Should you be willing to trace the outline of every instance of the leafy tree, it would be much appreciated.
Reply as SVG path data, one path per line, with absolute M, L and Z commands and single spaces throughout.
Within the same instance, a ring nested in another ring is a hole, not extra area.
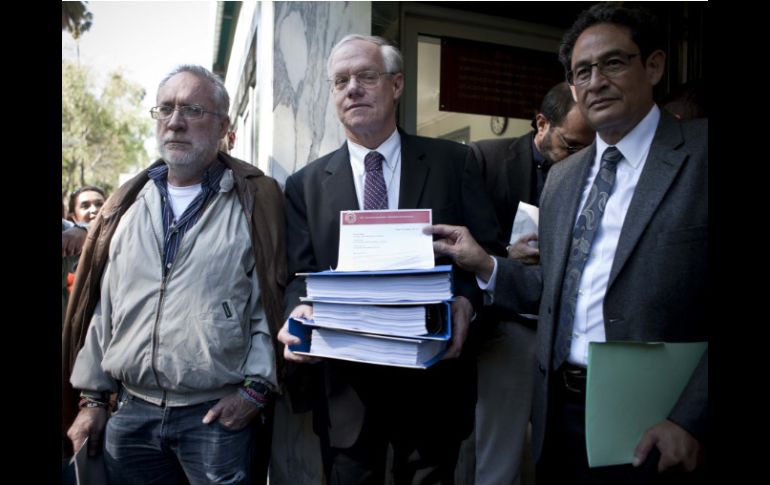
M 75 40 L 78 40 L 81 34 L 89 30 L 92 24 L 93 19 L 93 15 L 87 8 L 86 2 L 78 1 L 62 1 L 62 30 L 66 28 Z
M 141 110 L 141 102 L 145 94 L 144 89 L 128 80 L 119 72 L 112 72 L 100 94 L 94 87 L 93 75 L 87 67 L 80 67 L 68 61 L 62 61 L 62 197 L 79 186 L 87 184 L 99 185 L 110 193 L 116 188 L 119 174 L 137 166 L 146 165 L 148 156 L 143 141 L 152 134 L 150 118 Z

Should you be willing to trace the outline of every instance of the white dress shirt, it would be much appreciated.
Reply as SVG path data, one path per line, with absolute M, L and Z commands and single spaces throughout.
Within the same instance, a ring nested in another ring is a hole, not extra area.
M 370 149 L 347 140 L 348 147 L 356 194 L 359 206 L 362 211 L 364 207 L 365 167 L 364 160 L 369 151 L 378 151 L 384 158 L 382 168 L 388 196 L 388 209 L 393 210 L 398 209 L 400 191 L 401 157 L 401 140 L 397 129 L 383 143 L 374 149 Z
M 638 181 L 644 167 L 660 117 L 660 110 L 655 104 L 648 114 L 627 134 L 615 146 L 623 155 L 623 159 L 618 163 L 615 183 L 591 247 L 591 251 L 587 260 L 580 279 L 570 352 L 567 359 L 571 363 L 585 367 L 588 360 L 588 343 L 593 341 L 600 342 L 606 341 L 603 312 L 603 302 L 622 227 Z M 585 181 L 575 222 L 587 198 L 601 164 L 601 156 L 609 146 L 597 133 L 596 146 L 596 156 Z
M 618 163 L 615 182 L 599 227 L 592 243 L 591 250 L 580 279 L 570 352 L 567 359 L 571 364 L 587 367 L 588 343 L 593 341 L 602 342 L 606 341 L 603 312 L 603 302 L 622 227 L 638 181 L 644 167 L 656 129 L 660 119 L 660 110 L 655 104 L 648 114 L 624 137 L 614 146 L 623 154 L 623 159 Z M 609 146 L 597 133 L 596 144 L 596 154 L 584 184 L 578 208 L 574 218 L 575 223 L 586 200 L 600 167 L 602 154 Z M 489 281 L 485 283 L 477 277 L 477 282 L 488 297 L 485 303 L 489 304 L 493 301 L 495 284 L 497 275 L 497 262 L 494 258 L 494 269 Z

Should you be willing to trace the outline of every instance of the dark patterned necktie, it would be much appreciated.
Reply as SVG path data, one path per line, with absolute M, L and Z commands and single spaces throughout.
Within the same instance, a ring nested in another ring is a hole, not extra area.
M 616 175 L 617 163 L 624 157 L 616 147 L 608 147 L 602 155 L 600 168 L 591 188 L 573 231 L 571 246 L 562 287 L 560 310 L 553 355 L 553 370 L 558 369 L 565 360 L 570 351 L 579 285 L 583 269 L 590 253 L 592 243 L 601 221 L 608 199 L 611 195 Z
M 364 197 L 364 210 L 382 210 L 388 208 L 388 201 L 387 190 L 383 174 L 382 165 L 384 158 L 379 152 L 371 151 L 366 156 L 364 161 L 366 174 L 365 178 Z

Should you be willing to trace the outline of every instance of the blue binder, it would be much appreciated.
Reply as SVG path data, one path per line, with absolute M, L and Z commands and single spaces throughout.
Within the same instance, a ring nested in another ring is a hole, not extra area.
M 413 368 L 427 368 L 439 361 L 445 353 L 452 334 L 452 329 L 450 302 L 444 301 L 446 317 L 440 330 L 436 333 L 417 336 L 402 336 L 390 334 L 352 331 L 320 327 L 311 320 L 289 318 L 288 329 L 291 334 L 300 338 L 302 343 L 295 345 L 290 345 L 289 350 L 304 355 L 373 364 Z M 350 341 L 352 346 L 361 345 L 372 345 L 380 347 L 385 351 L 390 347 L 403 349 L 407 348 L 417 353 L 417 359 L 412 363 L 394 363 L 375 356 L 368 357 L 364 355 L 352 356 L 343 348 L 338 351 L 320 352 L 311 350 L 312 334 L 314 329 L 321 329 L 325 332 L 333 334 L 345 334 L 344 338 Z M 429 354 L 424 360 L 420 360 L 419 356 L 424 350 Z M 437 353 L 433 351 L 440 349 Z

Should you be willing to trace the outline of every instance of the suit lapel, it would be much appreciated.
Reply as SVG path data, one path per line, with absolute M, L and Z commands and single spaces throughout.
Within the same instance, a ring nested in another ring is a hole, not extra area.
M 675 149 L 681 145 L 683 140 L 678 121 L 661 111 L 661 117 L 657 131 L 653 139 L 647 159 L 633 196 L 621 231 L 608 285 L 610 287 L 623 267 L 680 170 L 687 156 L 686 152 Z
M 423 191 L 428 174 L 430 170 L 426 162 L 427 153 L 413 137 L 404 133 L 399 131 L 401 138 L 401 173 L 399 203 L 398 208 L 417 208 Z
M 322 182 L 323 194 L 328 200 L 328 213 L 332 214 L 333 222 L 339 223 L 337 219 L 340 210 L 358 210 L 359 206 L 355 191 L 352 169 L 350 165 L 347 143 L 344 143 L 329 160 L 325 169 L 327 176 Z

